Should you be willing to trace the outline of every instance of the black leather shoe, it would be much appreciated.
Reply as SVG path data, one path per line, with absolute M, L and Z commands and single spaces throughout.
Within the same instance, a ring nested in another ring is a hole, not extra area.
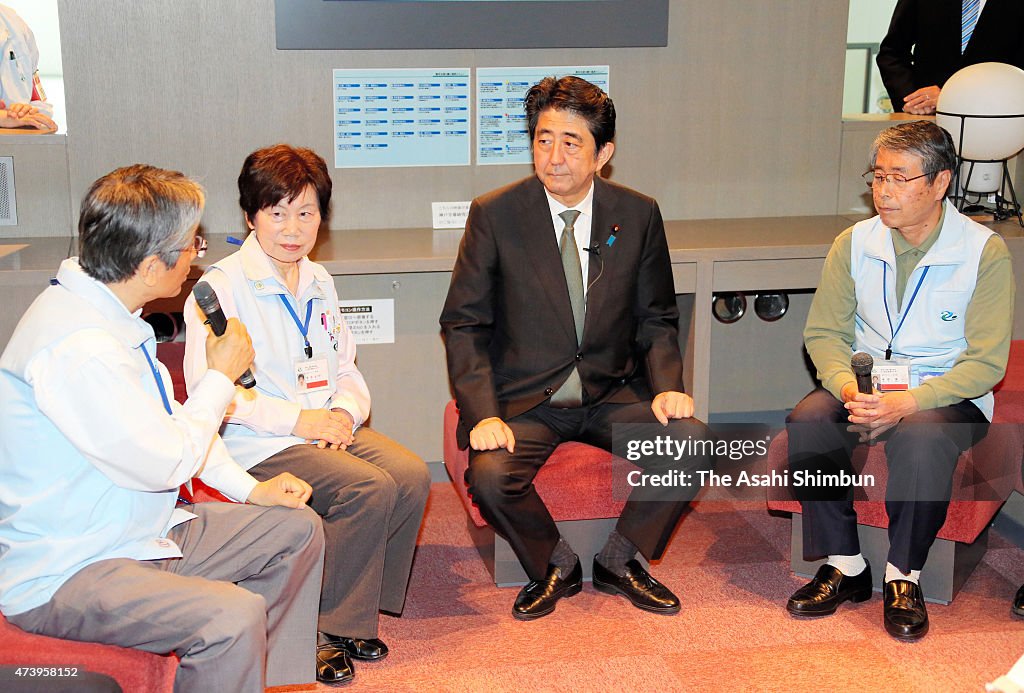
M 354 667 L 347 651 L 332 643 L 326 643 L 317 646 L 317 657 L 316 678 L 318 682 L 333 686 L 346 684 L 352 681 L 355 677 Z
M 637 608 L 654 613 L 668 615 L 678 613 L 680 609 L 679 599 L 666 587 L 652 577 L 636 559 L 626 562 L 626 573 L 622 576 L 616 575 L 603 566 L 594 556 L 592 578 L 595 589 L 604 593 L 623 596 Z
M 553 612 L 559 599 L 576 595 L 582 590 L 582 572 L 580 563 L 577 556 L 575 565 L 566 577 L 562 577 L 561 569 L 553 565 L 549 565 L 547 574 L 542 581 L 532 581 L 522 588 L 515 601 L 512 611 L 514 617 L 520 620 L 530 620 L 542 617 Z
M 887 632 L 895 638 L 906 640 L 915 640 L 925 635 L 928 629 L 928 617 L 922 592 L 919 585 L 907 580 L 897 579 L 885 583 L 883 591 L 884 605 L 884 625 Z
M 338 636 L 322 632 L 322 640 L 348 652 L 352 659 L 366 661 L 378 661 L 383 659 L 389 654 L 389 648 L 381 639 L 360 639 Z
M 1019 616 L 1024 616 L 1024 586 L 1023 584 L 1017 592 L 1012 605 L 1012 612 Z
M 797 590 L 788 600 L 787 609 L 790 614 L 798 616 L 824 616 L 833 614 L 839 605 L 845 601 L 862 602 L 868 600 L 871 596 L 873 583 L 869 564 L 859 575 L 850 577 L 828 564 L 823 564 L 818 570 L 813 580 Z

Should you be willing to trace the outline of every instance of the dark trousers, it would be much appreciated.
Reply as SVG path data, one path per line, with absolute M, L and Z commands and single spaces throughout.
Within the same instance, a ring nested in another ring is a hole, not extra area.
M 905 418 L 883 436 L 888 470 L 886 489 L 886 509 L 889 520 L 889 562 L 904 572 L 921 569 L 938 532 L 945 521 L 951 493 L 952 479 L 959 455 L 984 434 L 988 423 L 981 411 L 971 402 L 966 400 L 953 405 L 918 412 Z M 824 389 L 818 388 L 805 397 L 787 418 L 790 478 L 795 479 L 798 472 L 817 474 L 854 474 L 850 459 L 859 436 L 846 430 L 848 413 L 841 402 Z M 860 553 L 852 489 L 832 489 L 832 494 L 814 492 L 810 489 L 795 488 L 803 507 L 803 541 L 805 558 L 812 559 L 828 555 L 852 555 Z
M 603 404 L 571 409 L 560 409 L 541 405 L 506 422 L 515 436 L 514 455 L 503 449 L 488 451 L 470 451 L 470 464 L 465 476 L 469 491 L 486 521 L 507 540 L 530 579 L 540 580 L 546 575 L 550 557 L 559 539 L 559 530 L 532 482 L 559 443 L 575 440 L 608 450 L 612 449 L 613 424 L 616 437 L 650 438 L 653 423 L 661 433 L 680 439 L 704 440 L 710 437 L 707 427 L 696 418 L 671 420 L 667 428 L 662 428 L 652 413 L 650 400 L 631 404 Z M 660 558 L 685 507 L 699 489 L 695 483 L 692 488 L 637 486 L 632 490 L 616 525 L 617 531 L 634 544 L 648 560 Z M 693 456 L 676 461 L 670 458 L 646 458 L 635 463 L 650 473 L 710 468 L 709 456 Z

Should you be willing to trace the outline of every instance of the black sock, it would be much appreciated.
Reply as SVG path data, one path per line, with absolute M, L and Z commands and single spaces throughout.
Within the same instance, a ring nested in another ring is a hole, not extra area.
M 596 557 L 598 562 L 607 569 L 616 575 L 621 576 L 625 574 L 627 562 L 635 557 L 638 550 L 634 544 L 614 530 L 609 535 L 604 547 Z

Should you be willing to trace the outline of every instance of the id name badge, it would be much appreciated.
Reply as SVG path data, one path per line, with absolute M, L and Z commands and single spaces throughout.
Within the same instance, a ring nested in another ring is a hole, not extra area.
M 907 391 L 910 387 L 910 369 L 908 365 L 889 362 L 875 363 L 871 376 L 874 387 L 881 392 Z
M 297 392 L 301 394 L 309 393 L 328 389 L 330 385 L 329 365 L 327 356 L 318 356 L 307 359 L 296 359 L 294 363 L 294 369 L 296 388 Z

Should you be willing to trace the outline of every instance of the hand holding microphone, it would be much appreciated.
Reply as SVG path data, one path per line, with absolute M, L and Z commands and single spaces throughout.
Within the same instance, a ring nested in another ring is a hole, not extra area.
M 206 316 L 212 333 L 207 339 L 206 346 L 207 360 L 209 368 L 222 372 L 230 379 L 237 382 L 247 389 L 255 386 L 255 379 L 249 369 L 255 355 L 247 332 L 241 322 L 234 318 L 227 320 L 214 290 L 206 281 L 198 281 L 192 292 L 199 307 Z

